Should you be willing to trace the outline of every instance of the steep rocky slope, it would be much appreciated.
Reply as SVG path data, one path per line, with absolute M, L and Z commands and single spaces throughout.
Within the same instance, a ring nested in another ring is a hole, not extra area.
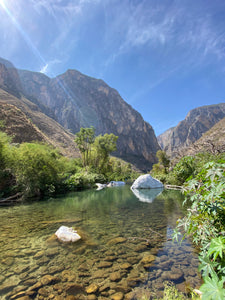
M 27 94 L 39 100 L 43 105 L 48 106 L 55 115 L 60 124 L 74 133 L 78 132 L 81 127 L 87 127 L 94 126 L 97 134 L 113 133 L 119 137 L 117 144 L 118 150 L 115 155 L 134 164 L 138 167 L 144 170 L 149 170 L 152 164 L 156 162 L 155 154 L 160 148 L 151 125 L 144 121 L 141 115 L 123 100 L 117 91 L 108 86 L 104 81 L 86 76 L 75 70 L 69 70 L 65 73 L 52 79 L 49 78 L 43 74 L 20 70 L 19 73 L 23 88 Z
M 167 153 L 169 155 L 173 157 L 179 152 L 184 151 L 184 147 L 186 149 L 191 145 L 201 138 L 203 134 L 212 128 L 218 122 L 225 117 L 225 103 L 219 103 L 221 104 L 207 106 L 199 107 L 190 111 L 184 120 L 179 123 L 176 127 L 171 128 L 159 136 L 158 135 L 158 140 L 160 145 Z
M 78 157 L 78 151 L 75 146 L 74 140 L 74 136 L 68 132 L 60 125 L 58 123 L 41 112 L 37 105 L 36 105 L 25 98 L 24 97 L 18 98 L 12 95 L 1 89 L 0 90 L 0 114 L 1 126 L 0 130 L 4 131 L 9 135 L 13 136 L 13 142 L 19 143 L 24 142 L 30 142 L 35 141 L 46 142 L 58 148 L 62 154 L 73 157 Z
M 224 152 L 225 152 L 225 116 L 224 118 L 215 124 L 211 129 L 204 133 L 200 139 L 199 139 L 194 143 L 188 147 L 184 148 L 183 149 L 179 154 L 182 156 L 185 155 L 193 155 L 202 152 L 208 152 L 214 154 L 218 154 Z

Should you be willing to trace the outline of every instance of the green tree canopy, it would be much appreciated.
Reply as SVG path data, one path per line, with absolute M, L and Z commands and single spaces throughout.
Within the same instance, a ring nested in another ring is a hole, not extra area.
M 90 155 L 91 147 L 95 140 L 95 129 L 92 125 L 90 128 L 81 128 L 79 132 L 76 135 L 75 140 L 74 140 L 81 154 L 83 165 L 86 166 L 89 164 L 89 159 Z

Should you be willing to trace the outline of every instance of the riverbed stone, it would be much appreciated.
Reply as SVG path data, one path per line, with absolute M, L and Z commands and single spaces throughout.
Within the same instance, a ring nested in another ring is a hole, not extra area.
M 59 249 L 56 247 L 52 248 L 47 249 L 46 253 L 45 251 L 45 255 L 49 257 L 53 257 L 59 253 Z
M 5 279 L 5 281 L 1 284 L 0 289 L 0 293 L 5 293 L 10 291 L 19 284 L 20 280 L 19 280 L 18 276 L 12 275 L 14 276 L 11 276 Z
M 111 273 L 109 277 L 111 281 L 116 282 L 121 280 L 123 276 L 122 276 L 121 272 L 114 272 L 112 273 Z
M 105 271 L 104 269 L 99 269 L 101 270 L 94 271 L 94 272 L 92 276 L 93 279 L 103 279 L 107 277 L 108 277 L 108 275 Z
M 62 278 L 62 281 L 66 281 L 71 282 L 76 280 L 76 276 L 72 271 L 68 270 L 63 270 L 61 274 Z
M 109 245 L 116 245 L 122 243 L 124 243 L 127 239 L 123 237 L 116 237 L 118 238 L 114 238 L 109 241 L 108 242 Z
M 79 271 L 84 272 L 89 271 L 89 267 L 86 262 L 84 263 L 82 263 L 78 268 Z
M 19 292 L 16 294 L 10 297 L 10 300 L 14 300 L 19 298 L 19 299 L 25 296 L 26 296 L 26 292 L 24 291 L 20 291 L 22 292 Z
M 111 262 L 117 260 L 117 257 L 112 255 L 108 256 L 107 256 L 103 259 L 106 261 L 110 261 Z
M 134 251 L 136 252 L 140 252 L 147 251 L 145 250 L 149 247 L 145 244 L 141 244 L 137 245 L 135 248 L 134 246 Z
M 44 276 L 40 279 L 41 284 L 43 285 L 47 285 L 55 283 L 60 280 L 58 279 L 60 278 L 49 275 L 46 275 Z
M 14 273 L 19 274 L 23 273 L 29 270 L 29 266 L 27 265 L 19 265 L 21 266 L 16 266 L 14 269 Z
M 67 284 L 65 288 L 65 291 L 69 294 L 76 295 L 78 294 L 82 294 L 84 291 L 84 286 L 81 284 L 74 283 L 72 284 Z
M 45 254 L 46 253 L 42 250 L 40 251 L 38 251 L 33 257 L 36 259 L 38 259 L 44 256 Z
M 35 291 L 42 287 L 44 285 L 40 282 L 38 282 L 36 283 L 29 288 L 28 291 L 31 291 L 35 290 Z
M 99 287 L 97 284 L 93 283 L 87 287 L 86 286 L 86 290 L 87 294 L 94 294 L 98 291 Z
M 2 263 L 3 264 L 7 266 L 11 266 L 14 262 L 14 258 L 12 257 L 7 257 L 1 261 Z
M 163 272 L 162 277 L 162 279 L 172 281 L 178 281 L 183 279 L 184 274 L 182 270 L 174 268 L 172 268 L 171 271 L 167 271 Z
M 43 296 L 46 297 L 48 296 L 49 292 L 47 288 L 45 287 L 43 287 L 38 290 L 38 294 Z
M 97 296 L 93 294 L 87 296 L 87 300 L 97 300 Z
M 145 254 L 141 261 L 141 262 L 144 266 L 146 268 L 150 267 L 153 261 L 155 261 L 155 257 L 156 258 L 154 255 L 150 254 Z
M 48 271 L 50 275 L 51 273 L 51 275 L 62 272 L 64 270 L 64 266 L 61 264 L 62 265 L 57 265 L 49 267 Z
M 100 262 L 97 266 L 99 268 L 110 268 L 112 266 L 112 262 L 104 261 Z
M 114 300 L 122 300 L 124 298 L 124 294 L 122 292 L 118 292 L 116 293 L 112 295 L 111 294 L 111 299 Z
M 127 260 L 129 263 L 133 265 L 138 263 L 140 259 L 139 257 L 128 257 Z
M 127 270 L 132 268 L 132 265 L 130 263 L 126 262 L 120 265 L 121 270 L 122 269 Z

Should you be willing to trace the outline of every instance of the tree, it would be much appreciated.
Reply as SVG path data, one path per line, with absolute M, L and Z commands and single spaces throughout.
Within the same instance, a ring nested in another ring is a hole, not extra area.
M 117 142 L 118 137 L 111 133 L 112 134 L 106 134 L 97 136 L 94 143 L 95 155 L 94 161 L 95 167 L 96 167 L 100 170 L 104 170 L 104 168 L 106 168 L 107 163 L 109 159 L 109 154 L 117 150 L 116 142 Z
M 165 151 L 159 150 L 158 150 L 156 154 L 156 156 L 158 159 L 160 165 L 162 165 L 166 174 L 168 173 L 168 169 L 170 164 L 170 160 Z
M 95 129 L 92 125 L 90 128 L 81 128 L 79 132 L 76 135 L 75 140 L 74 140 L 81 154 L 83 165 L 86 166 L 89 164 L 90 155 L 91 147 L 95 140 Z

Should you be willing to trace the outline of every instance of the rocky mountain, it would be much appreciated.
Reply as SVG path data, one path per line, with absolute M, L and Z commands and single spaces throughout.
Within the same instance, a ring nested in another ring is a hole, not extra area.
M 78 151 L 74 143 L 74 135 L 68 132 L 60 125 L 58 123 L 41 112 L 38 106 L 23 97 L 18 98 L 9 93 L 2 89 L 0 89 L 0 117 L 1 125 L 0 129 L 13 137 L 13 142 L 16 143 L 38 141 L 47 143 L 53 146 L 58 148 L 60 152 L 64 155 L 72 157 L 78 157 Z
M 166 151 L 168 155 L 174 157 L 177 153 L 184 152 L 184 148 L 186 150 L 197 141 L 209 130 L 216 124 L 225 117 L 225 103 L 221 103 L 216 105 L 205 106 L 199 107 L 190 111 L 184 120 L 180 122 L 177 126 L 169 129 L 159 136 L 158 137 L 158 141 L 162 149 Z
M 225 152 L 225 116 L 223 119 L 218 122 L 210 129 L 203 134 L 200 139 L 199 139 L 188 147 L 181 149 L 183 150 L 179 153 L 181 156 L 186 155 L 194 155 L 198 153 L 207 152 L 214 154 L 217 154 Z
M 156 153 L 160 148 L 153 129 L 149 123 L 145 122 L 140 114 L 124 101 L 116 90 L 108 86 L 104 81 L 86 76 L 75 70 L 69 70 L 63 74 L 52 79 L 41 73 L 33 72 L 22 70 L 16 70 L 9 62 L 5 63 L 0 59 L 0 86 L 4 91 L 9 92 L 14 89 L 13 95 L 22 102 L 24 99 L 35 106 L 35 110 L 48 116 L 60 123 L 63 127 L 73 133 L 78 132 L 81 127 L 87 127 L 94 126 L 97 134 L 113 133 L 119 137 L 117 142 L 118 150 L 114 155 L 132 163 L 142 170 L 149 170 L 152 164 L 156 162 Z
M 20 78 L 26 93 L 36 98 L 51 109 L 55 115 L 58 122 L 67 129 L 74 133 L 78 132 L 81 127 L 87 127 L 94 126 L 97 134 L 113 133 L 118 136 L 117 146 L 118 150 L 115 155 L 123 159 L 132 163 L 141 169 L 146 170 L 150 169 L 152 164 L 156 162 L 155 154 L 160 148 L 152 128 L 148 123 L 143 120 L 142 116 L 123 100 L 117 91 L 108 86 L 104 81 L 86 76 L 75 70 L 68 70 L 66 73 L 51 79 L 43 74 L 26 71 L 19 71 Z

